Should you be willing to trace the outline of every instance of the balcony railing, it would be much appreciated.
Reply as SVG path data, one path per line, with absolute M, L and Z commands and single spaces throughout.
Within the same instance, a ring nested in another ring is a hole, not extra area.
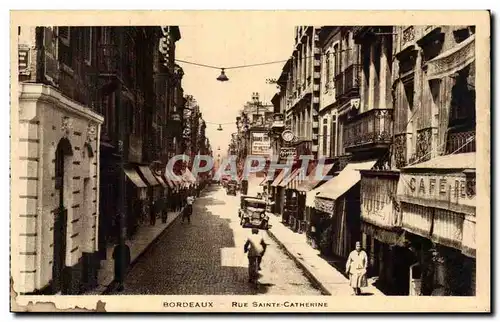
M 360 114 L 356 118 L 345 125 L 344 132 L 344 148 L 347 150 L 372 147 L 376 146 L 387 147 L 391 144 L 392 130 L 391 124 L 392 114 L 392 109 L 373 109 L 365 113 Z
M 100 45 L 98 48 L 98 68 L 100 76 L 110 76 L 121 77 L 121 69 L 120 63 L 121 65 L 120 54 L 117 45 Z
M 447 142 L 446 147 L 446 154 L 452 154 L 463 153 L 476 152 L 476 146 L 475 131 L 470 131 L 466 132 L 462 132 L 452 133 L 448 134 Z

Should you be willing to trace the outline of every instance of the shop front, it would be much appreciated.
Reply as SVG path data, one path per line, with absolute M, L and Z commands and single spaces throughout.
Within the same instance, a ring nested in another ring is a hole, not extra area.
M 143 180 L 148 184 L 148 190 L 147 199 L 144 205 L 144 212 L 149 219 L 149 223 L 154 226 L 156 219 L 156 204 L 161 199 L 163 187 L 157 179 L 151 170 L 150 167 L 142 165 L 143 166 L 138 166 L 139 172 L 142 176 Z
M 425 162 L 402 169 L 398 186 L 398 198 L 401 202 L 402 214 L 402 228 L 409 233 L 411 245 L 417 256 L 418 260 L 410 270 L 410 295 L 432 295 L 471 296 L 475 294 L 475 202 L 476 196 L 475 189 L 475 153 L 464 153 L 460 154 L 440 156 Z
M 299 199 L 301 199 L 303 208 L 299 210 L 303 212 L 303 219 L 305 227 L 306 236 L 308 244 L 316 248 L 317 244 L 316 231 L 316 225 L 312 225 L 313 218 L 315 217 L 314 204 L 315 195 L 310 193 L 326 182 L 325 177 L 333 175 L 330 173 L 333 172 L 335 163 L 330 163 L 328 164 L 319 164 L 314 167 L 305 180 L 302 181 L 297 187 L 297 191 L 299 195 Z
M 292 189 L 290 184 L 295 177 L 297 177 L 301 169 L 297 168 L 298 169 L 293 170 L 290 175 L 285 177 L 279 185 L 285 192 L 285 210 L 282 218 L 284 223 L 290 226 L 293 230 L 292 222 L 295 222 L 298 214 L 298 194 Z
M 145 222 L 147 219 L 146 215 L 143 211 L 145 203 L 147 199 L 147 191 L 148 187 L 146 183 L 142 180 L 140 176 L 135 169 L 131 167 L 126 167 L 124 170 L 127 180 L 127 199 L 127 228 L 127 234 L 128 238 L 134 235 L 140 223 Z
M 355 247 L 356 241 L 361 241 L 360 222 L 360 186 L 359 184 L 361 177 L 359 170 L 365 170 L 370 169 L 375 165 L 376 161 L 366 161 L 362 162 L 350 163 L 335 177 L 331 179 L 321 186 L 315 193 L 315 211 L 320 213 L 318 217 L 322 219 L 319 223 L 323 228 L 319 235 L 320 250 L 324 255 L 339 259 L 339 263 L 345 261 L 350 253 Z
M 276 216 L 282 216 L 284 212 L 285 196 L 285 189 L 283 189 L 280 185 L 280 184 L 288 173 L 288 175 L 290 171 L 286 169 L 283 169 L 277 176 L 270 186 L 272 191 L 273 198 L 275 201 L 275 212 L 274 212 Z
M 361 170 L 361 177 L 361 219 L 362 245 L 369 257 L 369 263 L 368 276 L 377 276 L 377 287 L 388 295 L 409 295 L 409 267 L 416 262 L 416 257 L 407 247 L 404 230 L 402 228 L 402 217 L 400 207 L 396 200 L 399 172 L 395 171 Z

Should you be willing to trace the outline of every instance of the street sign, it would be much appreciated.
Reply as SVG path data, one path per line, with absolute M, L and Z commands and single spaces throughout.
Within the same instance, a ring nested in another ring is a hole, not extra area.
M 282 159 L 286 159 L 290 157 L 291 155 L 294 159 L 295 158 L 297 153 L 297 149 L 294 147 L 282 147 L 280 150 L 279 158 Z

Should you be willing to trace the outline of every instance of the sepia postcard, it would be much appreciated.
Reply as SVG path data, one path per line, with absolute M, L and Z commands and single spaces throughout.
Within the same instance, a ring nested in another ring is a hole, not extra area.
M 274 312 L 485 312 L 491 312 L 490 157 L 490 12 L 473 11 L 11 11 L 11 312 Z

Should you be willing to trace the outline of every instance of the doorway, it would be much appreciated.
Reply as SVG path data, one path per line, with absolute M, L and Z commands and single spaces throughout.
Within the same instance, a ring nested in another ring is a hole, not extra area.
M 69 161 L 68 158 L 73 155 L 71 145 L 68 139 L 64 138 L 59 141 L 56 149 L 55 158 L 55 188 L 58 192 L 58 206 L 54 211 L 53 245 L 53 264 L 52 269 L 53 293 L 56 294 L 60 292 L 64 294 L 66 290 L 64 279 L 64 274 L 66 266 L 66 257 L 67 247 L 66 243 L 67 239 L 67 211 L 65 203 L 65 184 L 67 181 L 65 167 Z

